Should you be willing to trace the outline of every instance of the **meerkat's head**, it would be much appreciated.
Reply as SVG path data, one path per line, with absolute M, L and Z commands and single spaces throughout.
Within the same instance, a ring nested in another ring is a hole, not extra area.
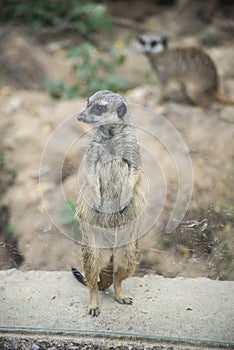
M 87 101 L 87 106 L 85 110 L 80 113 L 77 117 L 78 120 L 87 123 L 114 124 L 124 122 L 128 117 L 128 110 L 127 103 L 124 97 L 118 94 L 112 92 L 108 90 L 101 90 L 92 95 Z
M 138 37 L 138 47 L 140 51 L 147 55 L 154 54 L 156 54 L 166 49 L 168 44 L 168 40 L 167 37 L 158 35 L 153 33 L 147 33 L 149 34 L 144 34 Z

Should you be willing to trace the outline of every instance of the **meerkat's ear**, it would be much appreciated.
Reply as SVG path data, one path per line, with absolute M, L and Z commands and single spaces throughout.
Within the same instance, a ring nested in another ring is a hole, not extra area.
M 117 109 L 117 113 L 119 118 L 123 118 L 126 113 L 127 109 L 126 105 L 124 104 L 126 103 L 121 103 L 121 104 Z
M 165 36 L 163 36 L 161 40 L 162 40 L 162 43 L 165 49 L 166 48 L 168 47 L 168 38 Z

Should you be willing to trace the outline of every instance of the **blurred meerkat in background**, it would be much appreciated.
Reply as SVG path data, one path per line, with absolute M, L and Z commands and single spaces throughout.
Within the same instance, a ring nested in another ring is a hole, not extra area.
M 202 49 L 194 47 L 172 48 L 168 48 L 168 39 L 166 36 L 162 36 L 152 33 L 144 34 L 138 37 L 138 44 L 140 51 L 146 55 L 157 78 L 159 87 L 159 95 L 158 102 L 161 103 L 166 96 L 166 89 L 169 82 L 174 81 L 179 82 L 184 93 L 191 102 L 202 107 L 206 107 L 216 100 L 226 104 L 234 105 L 234 101 L 225 96 L 220 91 L 219 84 L 219 78 L 215 64 L 208 54 L 205 53 Z

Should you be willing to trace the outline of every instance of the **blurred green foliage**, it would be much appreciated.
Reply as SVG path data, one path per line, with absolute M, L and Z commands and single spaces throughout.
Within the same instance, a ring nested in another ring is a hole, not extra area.
M 5 0 L 0 12 L 1 20 L 7 22 L 12 21 L 24 24 L 38 30 L 45 31 L 51 28 L 62 28 L 66 26 L 69 29 L 76 29 L 80 31 L 87 31 L 91 32 L 110 27 L 112 23 L 107 13 L 107 9 L 105 5 L 100 3 L 96 3 L 84 0 Z
M 68 59 L 72 59 L 74 61 L 72 69 L 75 77 L 76 82 L 71 86 L 66 86 L 62 80 L 53 82 L 47 79 L 45 83 L 50 92 L 51 96 L 55 98 L 59 98 L 65 96 L 69 98 L 89 96 L 98 90 L 108 89 L 109 90 L 125 90 L 129 87 L 127 82 L 116 74 L 116 68 L 123 64 L 125 61 L 125 56 L 113 47 L 109 48 L 108 53 L 102 56 L 96 54 L 96 50 L 90 43 L 84 43 L 77 47 L 69 50 L 67 56 Z
M 15 229 L 13 225 L 11 224 L 7 224 L 6 229 L 6 234 L 10 236 L 16 235 L 15 234 Z
M 67 199 L 67 201 L 61 206 L 60 211 L 60 216 L 62 220 L 62 223 L 65 225 L 69 224 L 74 223 L 75 219 L 74 220 L 75 216 L 76 206 L 75 202 L 71 199 Z
M 1 21 L 17 23 L 22 24 L 31 28 L 39 33 L 44 33 L 55 34 L 67 30 L 76 31 L 84 38 L 93 43 L 94 39 L 88 34 L 110 28 L 113 23 L 108 15 L 106 5 L 102 3 L 96 3 L 91 1 L 79 0 L 6 0 L 0 11 L 0 17 Z M 121 54 L 113 47 L 106 49 L 105 58 L 101 58 L 94 46 L 87 42 L 85 42 L 78 47 L 70 49 L 66 57 L 73 60 L 72 74 L 75 78 L 74 84 L 70 86 L 66 86 L 63 80 L 56 81 L 46 80 L 45 84 L 53 98 L 59 98 L 64 97 L 71 98 L 88 96 L 98 90 L 106 89 L 118 91 L 125 90 L 129 87 L 125 80 L 119 77 L 116 73 L 116 68 L 125 62 L 125 56 Z
M 0 152 L 0 167 L 4 165 L 5 155 L 4 157 L 4 153 L 1 149 Z
M 60 208 L 60 215 L 62 223 L 68 229 L 70 233 L 70 236 L 75 240 L 80 242 L 81 240 L 81 233 L 80 228 L 78 222 L 75 218 L 76 207 L 76 203 L 71 199 L 67 199 L 66 202 L 63 203 Z

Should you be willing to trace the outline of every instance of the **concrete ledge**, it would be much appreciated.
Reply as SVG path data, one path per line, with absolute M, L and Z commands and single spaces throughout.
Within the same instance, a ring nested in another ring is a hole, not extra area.
M 87 315 L 88 289 L 77 282 L 70 272 L 20 271 L 14 269 L 6 271 L 0 271 L 0 301 L 1 305 L 0 322 L 0 332 L 7 333 L 26 333 L 80 335 L 93 337 L 98 336 L 116 338 L 130 338 L 160 341 L 180 342 L 229 347 L 234 347 L 234 282 L 224 281 L 215 281 L 202 278 L 191 279 L 183 278 L 168 279 L 158 276 L 133 277 L 125 281 L 124 286 L 127 295 L 133 297 L 134 302 L 131 306 L 119 304 L 113 300 L 113 292 L 111 287 L 107 294 L 100 292 L 99 298 L 101 313 L 99 317 L 95 318 Z

